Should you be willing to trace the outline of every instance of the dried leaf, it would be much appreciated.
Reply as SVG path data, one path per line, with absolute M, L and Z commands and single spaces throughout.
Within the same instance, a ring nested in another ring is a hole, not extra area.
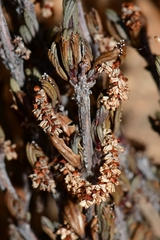
M 62 61 L 65 69 L 68 74 L 69 74 L 70 65 L 71 66 L 73 66 L 73 60 L 71 64 L 71 58 L 73 57 L 72 54 L 70 46 L 71 35 L 72 37 L 73 31 L 70 29 L 64 29 L 64 31 L 62 33 L 59 44 L 60 48 Z M 78 49 L 77 50 L 78 52 Z
M 13 92 L 17 92 L 21 91 L 19 86 L 17 82 L 14 78 L 10 78 L 10 85 L 11 89 Z
M 51 100 L 53 108 L 55 108 L 57 104 L 60 100 L 60 94 L 59 89 L 57 85 L 53 79 L 45 73 L 40 80 L 42 85 L 42 87 Z
M 29 143 L 27 143 L 26 148 L 26 154 L 29 161 L 32 167 L 33 167 L 37 160 L 35 153 L 34 154 L 35 146 L 33 144 Z
M 93 216 L 93 218 L 90 225 L 91 231 L 91 235 L 93 240 L 99 240 L 99 236 L 98 223 L 98 219 L 96 215 L 94 218 Z
M 51 50 L 50 48 L 48 52 L 48 57 L 50 61 L 51 61 L 55 68 L 57 73 L 58 73 L 61 78 L 67 81 L 68 79 L 67 75 L 66 74 L 60 64 L 60 62 L 58 56 L 56 44 L 54 41 L 51 46 Z
M 111 9 L 107 9 L 105 12 L 105 14 L 107 18 L 106 24 L 107 26 L 107 30 L 109 31 L 110 35 L 114 37 L 115 39 L 119 41 L 121 39 L 125 39 L 123 40 L 129 41 L 128 37 L 125 31 L 122 26 L 121 19 L 115 11 Z
M 53 233 L 55 229 L 54 225 L 53 224 L 47 217 L 43 216 L 41 218 L 41 223 L 43 231 L 51 238 L 49 239 L 56 240 L 56 235 L 57 234 Z
M 160 55 L 158 56 L 156 56 L 155 63 L 159 77 L 160 75 Z
M 107 206 L 107 203 L 101 203 L 100 205 L 96 207 L 98 222 L 98 226 L 99 226 L 98 230 L 100 234 L 102 240 L 113 240 L 114 232 L 113 233 L 114 225 L 114 220 L 112 211 L 110 209 L 110 205 Z
M 137 228 L 133 238 L 131 239 L 136 240 L 144 240 L 144 235 L 145 237 L 146 233 L 145 229 L 143 225 L 139 225 L 138 228 Z
M 32 37 L 35 37 L 36 33 L 38 32 L 39 26 L 37 19 L 34 17 L 36 16 L 31 13 L 33 12 L 29 12 L 26 8 L 24 11 L 24 20 Z
M 71 1 L 63 1 L 63 21 L 62 25 L 63 29 L 73 28 L 73 29 L 77 31 L 78 29 L 78 12 L 77 1 L 73 0 L 69 0 Z M 71 27 L 70 25 L 71 23 Z
M 66 132 L 66 135 L 70 137 L 71 135 L 75 130 L 75 126 L 74 125 L 70 126 L 68 125 L 72 123 L 72 121 L 65 115 L 60 115 L 59 113 L 58 118 L 58 119 L 61 123 L 62 128 L 64 132 L 65 134 Z
M 85 234 L 85 229 L 84 220 L 83 216 L 78 207 L 78 205 L 69 200 L 65 206 L 64 209 L 64 217 L 67 221 L 70 226 L 79 237 L 83 239 Z
M 63 139 L 59 138 L 55 135 L 53 136 L 51 136 L 51 140 L 53 144 L 57 149 L 62 156 L 73 166 L 78 168 L 81 169 L 82 165 L 81 167 L 80 155 L 73 153 L 73 152 L 65 143 Z
M 23 39 L 25 43 L 30 43 L 32 39 L 32 37 L 26 25 L 21 25 L 19 29 L 19 32 Z
M 93 68 L 96 68 L 96 66 L 101 65 L 103 64 L 101 63 L 114 62 L 119 58 L 120 58 L 123 63 L 123 61 L 126 55 L 126 47 L 124 43 L 124 40 L 121 40 L 113 49 L 108 52 L 102 54 L 94 61 Z
M 86 20 L 89 31 L 92 37 L 96 34 L 103 34 L 103 29 L 101 19 L 99 15 L 97 10 L 93 8 L 92 9 L 89 13 L 90 14 L 86 14 Z

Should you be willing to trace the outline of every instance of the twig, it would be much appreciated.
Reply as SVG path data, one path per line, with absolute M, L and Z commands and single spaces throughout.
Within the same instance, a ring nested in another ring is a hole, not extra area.
M 14 47 L 11 42 L 11 37 L 8 28 L 7 23 L 3 14 L 2 8 L 2 4 L 1 0 L 0 1 L 0 41 L 1 45 L 0 52 L 1 57 L 4 64 L 10 71 L 13 78 L 16 79 L 20 86 L 21 88 L 24 84 L 25 76 L 24 77 L 23 66 L 23 60 L 18 57 L 14 52 Z
M 80 130 L 82 135 L 83 155 L 84 159 L 85 169 L 89 175 L 91 174 L 92 160 L 93 152 L 93 148 L 91 136 L 91 125 L 90 106 L 90 93 L 91 93 L 90 89 L 95 83 L 96 82 L 87 83 L 87 79 L 86 75 L 80 75 L 79 78 L 78 84 L 75 85 L 74 88 L 76 96 L 76 98 L 78 106 L 78 110 L 79 122 Z

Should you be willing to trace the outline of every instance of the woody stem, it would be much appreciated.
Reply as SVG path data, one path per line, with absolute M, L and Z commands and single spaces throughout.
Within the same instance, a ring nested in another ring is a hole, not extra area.
M 93 82 L 88 84 L 86 75 L 83 75 L 83 74 L 79 76 L 78 82 L 74 87 L 76 98 L 77 103 L 78 107 L 79 123 L 80 131 L 82 136 L 83 154 L 84 168 L 85 166 L 86 175 L 91 175 L 92 160 L 93 152 L 93 148 L 91 136 L 91 125 L 90 106 L 90 93 L 91 93 L 90 89 L 94 84 Z

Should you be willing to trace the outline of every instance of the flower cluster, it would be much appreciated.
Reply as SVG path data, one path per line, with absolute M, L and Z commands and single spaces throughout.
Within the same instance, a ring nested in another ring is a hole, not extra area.
M 39 126 L 47 133 L 51 136 L 55 136 L 59 137 L 59 135 L 63 132 L 68 136 L 70 136 L 75 129 L 74 125 L 73 127 L 68 125 L 72 122 L 65 114 L 64 116 L 61 110 L 58 111 L 59 104 L 60 100 L 60 95 L 58 87 L 55 82 L 50 76 L 45 73 L 44 74 L 40 80 L 41 84 L 41 86 L 36 85 L 34 88 L 35 94 L 33 108 L 34 106 L 33 113 L 35 117 L 36 117 L 39 122 L 40 120 Z
M 17 36 L 12 42 L 15 48 L 14 51 L 17 55 L 23 59 L 28 60 L 30 57 L 31 51 L 25 47 L 24 43 L 23 42 L 21 37 Z
M 109 194 L 113 193 L 115 190 L 115 185 L 119 184 L 117 179 L 120 174 L 120 170 L 118 168 L 119 164 L 118 157 L 118 153 L 119 151 L 123 152 L 123 148 L 118 145 L 118 140 L 114 138 L 114 137 L 111 132 L 112 131 L 107 131 L 102 144 L 103 148 L 103 164 L 100 168 L 100 175 L 98 178 L 97 184 L 94 185 L 88 181 L 82 179 L 80 172 L 76 171 L 77 170 L 68 163 L 64 165 L 65 166 L 59 170 L 65 175 L 65 182 L 67 186 L 67 190 L 71 192 L 72 194 L 77 196 L 80 201 L 80 205 L 86 208 L 87 208 L 94 204 L 100 204 L 103 200 L 104 202 L 108 196 L 109 198 Z
M 103 96 L 102 101 L 106 107 L 107 109 L 111 109 L 114 110 L 120 106 L 121 100 L 127 100 L 128 98 L 127 93 L 129 92 L 128 85 L 125 83 L 129 80 L 125 77 L 124 76 L 119 68 L 113 68 L 106 66 L 104 66 L 106 72 L 107 72 L 110 79 L 109 80 L 109 89 L 107 92 L 107 96 Z M 103 63 L 102 66 L 103 68 Z
M 98 69 L 98 73 L 99 71 L 100 73 L 104 71 L 108 76 L 109 78 L 109 87 L 107 92 L 107 96 L 103 96 L 102 100 L 101 100 L 107 109 L 113 109 L 111 110 L 115 111 L 115 109 L 119 107 L 122 100 L 127 100 L 128 98 L 127 94 L 128 94 L 129 91 L 127 83 L 128 79 L 125 77 L 124 76 L 119 68 L 121 61 L 123 61 L 123 48 L 120 48 L 119 58 L 118 60 L 118 57 L 116 61 L 112 60 L 105 62 L 104 61 Z M 125 47 L 125 45 L 122 40 L 122 44 L 123 42 L 123 47 Z
M 132 3 L 123 3 L 122 6 L 121 13 L 121 17 L 123 21 L 124 19 L 126 26 L 127 26 L 131 29 L 135 31 L 138 31 L 140 28 L 142 24 L 142 14 L 139 7 L 138 7 Z
M 11 141 L 10 140 L 6 140 L 5 142 L 4 140 L 3 149 L 4 147 L 4 152 L 6 156 L 7 160 L 16 159 L 17 159 L 17 154 L 15 150 L 16 146 L 16 144 L 11 144 Z
M 29 175 L 29 176 L 32 180 L 32 184 L 33 188 L 37 188 L 39 185 L 40 189 L 41 190 L 46 191 L 46 190 L 50 192 L 50 191 L 54 193 L 55 191 L 55 186 L 56 188 L 55 182 L 50 176 L 50 167 L 48 163 L 48 157 L 44 156 L 46 155 L 41 154 L 38 158 L 38 156 L 35 158 L 37 158 L 34 164 L 34 165 L 33 169 L 34 173 Z M 39 147 L 35 147 L 38 148 L 40 151 Z
M 61 128 L 61 124 L 59 120 L 58 119 L 58 113 L 57 113 L 54 111 L 51 103 L 49 103 L 47 95 L 45 91 L 39 86 L 35 86 L 34 89 L 35 93 L 36 92 L 35 96 L 35 100 L 33 113 L 35 117 L 36 117 L 38 121 L 41 121 L 39 125 L 39 126 L 43 128 L 44 131 L 52 135 L 54 135 L 54 134 L 58 136 L 63 131 L 59 128 Z

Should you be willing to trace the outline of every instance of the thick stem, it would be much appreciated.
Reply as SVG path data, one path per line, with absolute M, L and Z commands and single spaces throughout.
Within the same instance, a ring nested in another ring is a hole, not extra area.
M 87 174 L 87 175 L 91 175 L 92 160 L 93 152 L 93 148 L 91 136 L 91 125 L 90 106 L 90 92 L 91 94 L 90 88 L 94 85 L 93 81 L 92 83 L 87 83 L 87 78 L 84 74 L 84 76 L 80 76 L 79 79 L 78 84 L 77 84 L 74 86 L 76 97 L 77 102 L 78 106 L 79 124 L 82 137 L 83 153 L 85 170 Z

